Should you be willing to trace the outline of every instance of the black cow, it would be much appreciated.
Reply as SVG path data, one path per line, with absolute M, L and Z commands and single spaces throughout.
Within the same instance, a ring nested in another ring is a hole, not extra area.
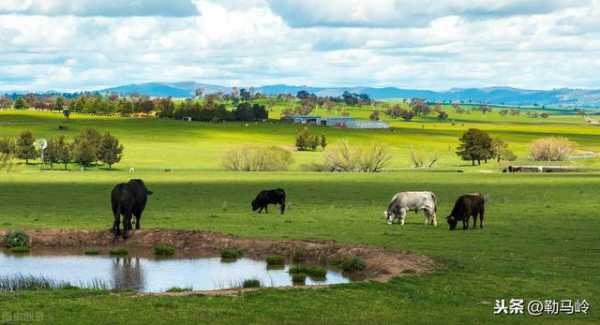
M 480 228 L 483 228 L 483 223 L 485 208 L 486 197 L 485 197 L 479 193 L 474 193 L 472 194 L 467 194 L 460 196 L 457 200 L 451 213 L 447 218 L 450 230 L 456 229 L 457 223 L 458 221 L 462 221 L 463 225 L 463 229 L 467 229 L 469 225 L 469 218 L 473 216 L 473 228 L 476 227 L 477 216 L 479 216 L 480 222 Z
M 139 179 L 133 179 L 126 183 L 121 183 L 115 186 L 112 191 L 111 196 L 112 209 L 114 217 L 113 229 L 115 241 L 120 233 L 119 225 L 120 221 L 120 216 L 123 215 L 123 238 L 127 239 L 129 235 L 129 231 L 132 227 L 131 223 L 132 215 L 136 217 L 136 229 L 140 229 L 140 222 L 147 200 L 148 195 L 154 194 L 153 192 L 147 189 L 143 181 Z
M 281 214 L 284 214 L 285 208 L 286 193 L 283 189 L 279 188 L 278 189 L 266 190 L 261 191 L 252 202 L 252 210 L 254 211 L 258 210 L 258 213 L 262 213 L 263 208 L 267 214 L 269 209 L 266 207 L 270 204 L 279 204 L 280 208 Z

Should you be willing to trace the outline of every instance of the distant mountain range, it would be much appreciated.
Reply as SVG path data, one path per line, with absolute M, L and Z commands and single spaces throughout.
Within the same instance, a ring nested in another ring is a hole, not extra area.
M 470 88 L 459 88 L 446 91 L 439 91 L 412 89 L 404 89 L 393 87 L 317 87 L 277 84 L 254 87 L 254 91 L 269 95 L 287 93 L 295 95 L 298 91 L 305 90 L 320 96 L 339 96 L 346 91 L 354 93 L 367 93 L 371 98 L 380 100 L 422 98 L 431 101 L 453 101 L 515 106 L 532 106 L 536 105 L 556 108 L 561 107 L 600 108 L 600 89 L 573 89 L 565 88 L 549 90 L 530 90 L 505 87 Z M 153 82 L 137 84 L 132 84 L 98 90 L 102 93 L 137 94 L 152 96 L 168 96 L 182 98 L 194 96 L 196 89 L 201 88 L 206 95 L 219 92 L 226 93 L 231 92 L 231 87 L 187 81 L 185 82 Z

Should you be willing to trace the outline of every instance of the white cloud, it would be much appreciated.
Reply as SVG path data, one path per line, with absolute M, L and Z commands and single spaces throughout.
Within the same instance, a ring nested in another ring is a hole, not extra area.
M 444 2 L 375 0 L 368 2 L 355 0 L 318 2 L 310 0 L 269 2 L 265 0 L 194 0 L 194 15 L 179 18 L 175 13 L 146 8 L 144 12 L 122 10 L 119 15 L 90 1 L 26 1 L 2 1 L 0 8 L 0 89 L 89 89 L 133 82 L 194 80 L 224 84 L 251 85 L 282 83 L 321 85 L 368 85 L 442 89 L 456 87 L 504 85 L 529 88 L 578 87 L 600 87 L 600 61 L 596 54 L 600 49 L 598 34 L 600 17 L 600 0 L 587 1 L 584 7 L 582 1 L 448 1 Z M 143 2 L 151 7 L 157 1 Z M 140 0 L 122 3 L 140 4 Z

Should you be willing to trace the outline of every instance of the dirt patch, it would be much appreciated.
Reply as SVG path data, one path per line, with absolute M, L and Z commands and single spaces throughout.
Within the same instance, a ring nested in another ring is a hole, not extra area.
M 50 249 L 58 249 L 120 247 L 136 250 L 143 249 L 150 249 L 159 244 L 168 244 L 176 247 L 178 251 L 199 256 L 218 256 L 221 250 L 225 248 L 235 248 L 242 249 L 247 257 L 262 259 L 272 255 L 280 255 L 288 257 L 295 255 L 302 255 L 308 263 L 323 264 L 341 260 L 354 256 L 360 256 L 365 262 L 367 267 L 361 274 L 366 280 L 385 281 L 393 277 L 411 274 L 428 273 L 436 267 L 435 262 L 430 258 L 409 252 L 397 251 L 391 251 L 378 247 L 362 245 L 354 246 L 342 245 L 332 241 L 284 240 L 250 239 L 239 238 L 231 235 L 205 231 L 152 229 L 133 231 L 130 238 L 125 241 L 121 238 L 114 244 L 111 231 L 39 229 L 27 231 L 33 248 Z M 6 231 L 0 229 L 0 235 L 4 235 Z

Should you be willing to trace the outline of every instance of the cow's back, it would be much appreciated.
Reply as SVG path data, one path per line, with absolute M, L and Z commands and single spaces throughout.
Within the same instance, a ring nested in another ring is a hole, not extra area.
M 430 208 L 435 208 L 435 195 L 431 192 L 425 191 L 421 191 L 417 192 L 415 191 L 413 192 L 400 192 L 395 195 L 392 200 L 391 204 L 397 205 L 404 208 L 415 209 L 420 209 L 425 207 Z

